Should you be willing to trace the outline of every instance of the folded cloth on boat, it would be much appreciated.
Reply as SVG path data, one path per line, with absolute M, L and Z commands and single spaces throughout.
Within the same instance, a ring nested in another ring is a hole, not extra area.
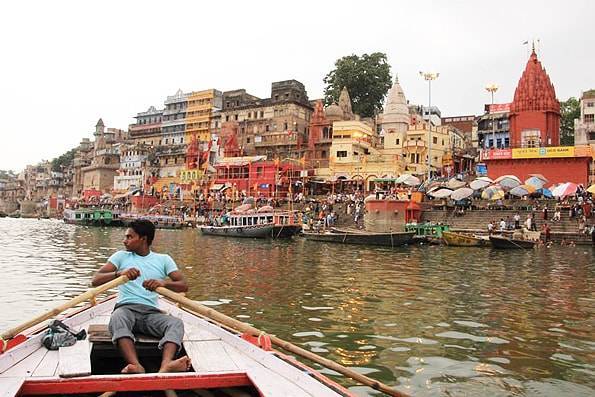
M 78 340 L 82 340 L 86 338 L 86 332 L 84 329 L 77 333 L 72 330 L 66 325 L 59 320 L 55 320 L 49 325 L 48 329 L 42 339 L 42 343 L 48 350 L 57 350 L 61 347 L 73 346 Z

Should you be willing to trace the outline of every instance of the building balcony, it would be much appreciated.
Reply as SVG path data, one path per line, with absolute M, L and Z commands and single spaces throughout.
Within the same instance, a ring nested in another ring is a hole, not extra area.
M 426 145 L 425 141 L 421 140 L 407 140 L 403 142 L 403 148 L 408 149 L 424 148 L 427 146 Z

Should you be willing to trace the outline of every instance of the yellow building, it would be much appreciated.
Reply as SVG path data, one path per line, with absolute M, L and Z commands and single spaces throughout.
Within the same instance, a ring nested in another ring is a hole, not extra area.
M 329 167 L 329 175 L 331 180 L 345 179 L 349 180 L 362 181 L 365 190 L 371 190 L 375 179 L 397 177 L 400 173 L 400 168 L 397 157 L 390 155 L 385 155 L 377 149 L 377 135 L 369 125 L 359 120 L 349 120 L 347 121 L 337 121 L 333 123 L 333 131 Z
M 184 142 L 191 142 L 194 134 L 200 142 L 208 142 L 211 140 L 210 131 L 210 126 L 214 111 L 222 108 L 222 93 L 214 89 L 193 92 L 188 95 L 187 102 L 186 118 L 185 137 Z

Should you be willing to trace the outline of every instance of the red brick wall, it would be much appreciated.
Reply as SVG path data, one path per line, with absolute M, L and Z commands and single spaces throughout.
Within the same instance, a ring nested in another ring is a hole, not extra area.
M 529 174 L 542 174 L 550 181 L 545 185 L 548 187 L 555 183 L 568 182 L 581 183 L 579 184 L 588 185 L 588 176 L 589 172 L 590 158 L 586 157 L 576 157 L 574 158 L 527 159 L 489 160 L 485 161 L 487 168 L 489 177 L 493 179 L 503 175 L 514 175 L 518 177 L 523 181 L 529 177 Z
M 511 114 L 509 118 L 510 122 L 510 143 L 512 147 L 521 147 L 522 130 L 535 129 L 540 130 L 542 142 L 542 146 L 559 146 L 560 142 L 559 132 L 560 126 L 560 116 L 552 112 L 536 111 L 526 111 L 521 113 Z M 551 140 L 551 142 L 548 142 L 548 133 Z

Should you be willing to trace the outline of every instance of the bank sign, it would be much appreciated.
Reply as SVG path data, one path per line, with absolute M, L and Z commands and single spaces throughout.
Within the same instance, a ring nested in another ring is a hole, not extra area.
M 550 158 L 571 157 L 575 156 L 575 146 L 559 146 L 557 147 L 550 147 L 528 148 L 524 148 L 512 149 L 512 158 L 515 159 L 540 158 Z
M 522 148 L 509 149 L 511 148 L 503 149 L 487 149 L 481 151 L 481 160 L 519 159 L 542 158 L 551 158 L 574 157 L 579 153 L 575 153 L 575 146 L 557 146 L 555 147 Z

